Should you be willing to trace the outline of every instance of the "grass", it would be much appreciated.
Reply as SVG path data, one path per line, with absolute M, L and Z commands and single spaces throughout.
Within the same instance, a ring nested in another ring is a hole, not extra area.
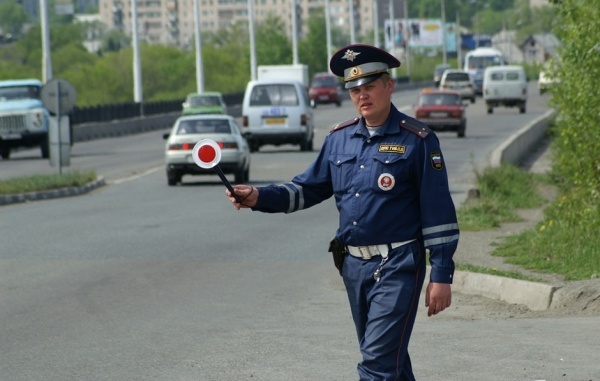
M 97 176 L 95 171 L 89 171 L 83 172 L 75 171 L 66 174 L 36 175 L 0 181 L 0 195 L 25 193 L 37 191 L 52 190 L 61 188 L 82 186 L 92 181 L 96 180 Z
M 538 207 L 544 204 L 545 200 L 536 190 L 537 185 L 546 179 L 542 176 L 523 171 L 517 167 L 509 165 L 503 165 L 496 168 L 488 168 L 482 173 L 476 173 L 480 198 L 470 200 L 457 211 L 460 229 L 472 231 L 486 230 L 498 227 L 505 222 L 516 222 L 522 220 L 513 210 L 520 208 L 531 208 Z
M 600 205 L 593 202 L 593 195 L 579 194 L 574 190 L 553 201 L 544 211 L 545 217 L 535 228 L 516 235 L 503 238 L 491 255 L 503 257 L 507 263 L 518 265 L 525 269 L 542 273 L 550 273 L 562 275 L 565 280 L 582 280 L 600 277 Z M 524 171 L 514 166 L 504 165 L 498 168 L 489 168 L 477 175 L 480 197 L 469 201 L 457 211 L 460 229 L 464 231 L 490 230 L 499 227 L 502 223 L 519 221 L 520 217 L 515 213 L 515 209 L 539 208 L 547 202 L 538 191 L 539 186 L 551 184 L 549 177 Z M 476 266 L 463 265 L 456 268 L 469 271 L 506 276 L 518 279 L 524 279 L 523 275 L 511 272 L 501 273 L 495 269 Z

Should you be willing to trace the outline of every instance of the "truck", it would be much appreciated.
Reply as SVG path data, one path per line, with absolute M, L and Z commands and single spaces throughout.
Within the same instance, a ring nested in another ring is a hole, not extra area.
M 44 105 L 40 97 L 41 90 L 43 85 L 41 81 L 36 79 L 22 79 L 20 80 L 8 80 L 0 81 L 0 157 L 5 160 L 9 160 L 11 150 L 22 147 L 32 147 L 39 146 L 43 158 L 49 158 L 49 149 L 48 134 L 50 113 Z
M 257 68 L 257 80 L 269 80 L 278 79 L 294 80 L 298 81 L 308 89 L 309 85 L 308 66 L 304 64 L 294 64 L 290 65 L 259 65 Z

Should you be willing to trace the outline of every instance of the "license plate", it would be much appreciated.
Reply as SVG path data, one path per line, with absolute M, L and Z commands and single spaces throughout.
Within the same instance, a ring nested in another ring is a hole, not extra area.
M 265 124 L 270 125 L 276 125 L 285 124 L 285 119 L 283 118 L 269 118 L 265 119 Z
M 328 100 L 329 98 L 329 96 L 325 95 L 324 96 L 320 96 L 319 99 L 322 100 Z
M 429 114 L 431 115 L 430 116 L 434 118 L 443 118 L 448 116 L 448 114 L 443 112 L 433 112 Z

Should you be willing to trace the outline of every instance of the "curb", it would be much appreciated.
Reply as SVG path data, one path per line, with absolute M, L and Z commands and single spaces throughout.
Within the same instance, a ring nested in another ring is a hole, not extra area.
M 74 196 L 82 195 L 91 192 L 91 191 L 107 184 L 103 176 L 99 176 L 97 179 L 80 187 L 67 187 L 53 190 L 32 192 L 17 194 L 0 195 L 0 206 L 31 201 L 35 201 Z
M 460 271 L 455 271 L 453 286 L 456 291 L 466 294 L 483 296 L 492 299 L 502 300 L 502 301 L 513 304 L 521 304 L 527 306 L 530 310 L 535 311 L 547 310 L 552 305 L 552 298 L 555 292 L 559 288 L 547 284 L 527 281 L 485 274 Z

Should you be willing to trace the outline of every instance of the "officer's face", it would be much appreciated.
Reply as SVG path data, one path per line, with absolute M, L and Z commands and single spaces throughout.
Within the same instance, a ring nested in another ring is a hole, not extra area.
M 391 96 L 393 92 L 393 81 L 389 77 L 385 75 L 374 81 L 361 86 L 356 87 L 349 90 L 350 96 L 358 112 L 365 118 L 367 125 L 372 126 L 379 126 L 385 123 L 389 115 L 391 104 Z

